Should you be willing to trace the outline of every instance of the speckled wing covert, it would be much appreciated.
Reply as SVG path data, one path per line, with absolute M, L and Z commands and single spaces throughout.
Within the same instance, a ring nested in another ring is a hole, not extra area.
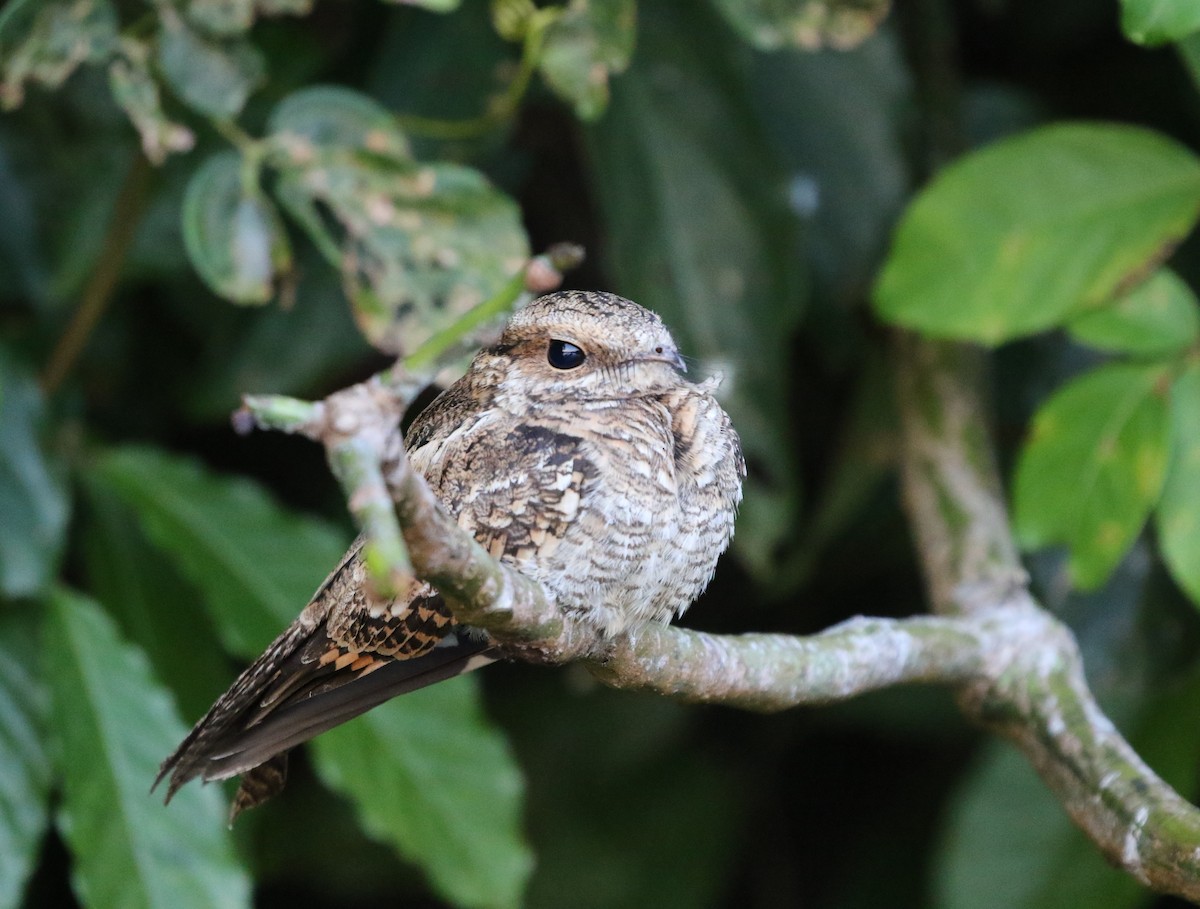
M 660 318 L 624 298 L 593 292 L 565 292 L 538 298 L 513 317 L 497 344 L 480 351 L 466 375 L 437 398 L 414 422 L 407 435 L 410 462 L 449 512 L 489 553 L 541 584 L 547 595 L 604 634 L 616 634 L 680 614 L 703 591 L 731 537 L 745 469 L 738 437 L 712 392 L 716 383 L 688 384 L 677 372 L 684 364 Z M 189 779 L 217 780 L 242 775 L 232 814 L 260 803 L 283 788 L 288 749 L 391 698 L 491 662 L 498 656 L 484 632 L 458 625 L 434 588 L 424 584 L 407 598 L 380 605 L 368 600 L 365 569 L 357 542 L 299 617 L 236 681 L 162 766 L 158 781 L 169 775 L 168 798 Z
M 366 572 L 358 540 L 318 590 L 298 619 L 233 683 L 161 767 L 156 784 L 169 775 L 167 800 L 190 779 L 217 780 L 243 775 L 231 809 L 231 818 L 277 794 L 284 787 L 289 749 L 393 697 L 486 665 L 497 658 L 485 634 L 457 623 L 433 587 L 423 584 L 409 600 L 373 608 L 366 595 Z M 573 517 L 582 484 L 593 472 L 577 451 L 579 439 L 534 426 L 495 427 L 483 401 L 464 397 L 463 387 L 452 387 L 422 414 L 409 433 L 410 457 L 440 499 L 494 556 L 514 564 L 537 558 L 539 547 L 553 548 Z M 502 450 L 505 470 L 496 472 L 497 457 Z
M 289 749 L 397 695 L 448 678 L 494 660 L 483 635 L 457 625 L 438 594 L 426 586 L 406 603 L 382 614 L 371 609 L 363 592 L 365 575 L 359 540 L 320 588 L 300 617 L 233 683 L 162 766 L 155 785 L 170 773 L 167 800 L 187 781 L 198 776 L 206 781 L 244 775 L 232 807 L 231 817 L 270 798 L 284 787 Z

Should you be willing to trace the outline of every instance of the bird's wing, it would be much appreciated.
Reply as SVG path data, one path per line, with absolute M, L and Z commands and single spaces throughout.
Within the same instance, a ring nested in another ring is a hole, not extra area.
M 382 608 L 368 599 L 360 540 L 323 584 L 303 612 L 234 683 L 163 764 L 156 783 L 169 776 L 167 799 L 189 779 L 217 780 L 243 774 L 232 814 L 265 801 L 284 787 L 287 750 L 399 694 L 469 671 L 497 658 L 485 634 L 457 623 L 434 588 L 423 584 L 411 597 Z M 467 419 L 447 435 L 440 431 L 410 452 L 414 467 L 426 477 L 436 495 L 493 556 L 520 567 L 536 565 L 539 555 L 554 550 L 576 515 L 585 484 L 596 472 L 582 452 L 580 438 L 536 426 L 514 425 L 505 429 L 486 419 Z
M 387 610 L 373 608 L 365 593 L 365 572 L 359 540 L 320 588 L 307 608 L 230 687 L 161 767 L 156 784 L 169 774 L 167 800 L 189 779 L 218 780 L 244 773 L 233 814 L 266 800 L 284 786 L 287 750 L 399 694 L 468 671 L 495 659 L 484 635 L 457 624 L 434 589 L 422 584 L 405 602 L 394 601 Z

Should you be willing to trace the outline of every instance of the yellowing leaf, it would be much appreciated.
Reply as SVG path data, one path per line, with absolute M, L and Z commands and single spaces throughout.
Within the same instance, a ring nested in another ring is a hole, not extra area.
M 1069 546 L 1072 577 L 1080 587 L 1091 588 L 1103 582 L 1136 537 L 1162 489 L 1166 471 L 1169 424 L 1165 383 L 1168 372 L 1162 365 L 1118 364 L 1101 367 L 1070 382 L 1047 401 L 1035 416 L 1029 438 L 1020 455 L 1015 482 L 1015 526 L 1022 546 L 1029 549 L 1057 543 Z

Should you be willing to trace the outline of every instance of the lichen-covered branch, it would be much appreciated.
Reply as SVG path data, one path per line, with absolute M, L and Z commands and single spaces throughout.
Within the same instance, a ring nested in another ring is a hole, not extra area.
M 901 335 L 896 344 L 897 384 L 904 436 L 904 493 L 935 611 L 968 619 L 990 611 L 1002 629 L 977 677 L 960 688 L 960 704 L 970 717 L 1010 739 L 1020 748 L 1075 821 L 1110 861 L 1152 888 L 1200 902 L 1200 813 L 1147 767 L 1096 704 L 1085 677 L 1078 648 L 1071 632 L 1033 601 L 1017 557 L 988 437 L 981 354 L 973 348 Z
M 541 586 L 495 560 L 453 519 L 407 462 L 397 425 L 414 392 L 402 369 L 314 404 L 275 398 L 249 400 L 242 422 L 301 432 L 324 443 L 368 538 L 381 540 L 380 561 L 372 573 L 379 596 L 410 575 L 434 583 L 461 621 L 486 629 L 512 657 L 551 664 L 580 659 L 608 685 L 763 711 L 834 702 L 897 684 L 930 683 L 954 686 L 965 714 L 1019 746 L 1073 818 L 1109 859 L 1152 888 L 1200 901 L 1200 814 L 1148 768 L 1099 709 L 1087 685 L 1078 648 L 1070 631 L 1030 597 L 1010 531 L 986 425 L 980 352 L 905 336 L 897 342 L 896 369 L 903 428 L 903 486 L 935 614 L 896 620 L 857 618 L 810 637 L 765 634 L 715 635 L 656 625 L 610 639 L 549 600 Z

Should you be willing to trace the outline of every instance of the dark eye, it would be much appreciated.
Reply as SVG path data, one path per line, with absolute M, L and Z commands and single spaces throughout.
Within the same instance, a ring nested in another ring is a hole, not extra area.
M 558 340 L 550 340 L 547 359 L 550 365 L 558 369 L 566 370 L 578 367 L 585 361 L 586 355 L 579 347 L 569 342 Z

